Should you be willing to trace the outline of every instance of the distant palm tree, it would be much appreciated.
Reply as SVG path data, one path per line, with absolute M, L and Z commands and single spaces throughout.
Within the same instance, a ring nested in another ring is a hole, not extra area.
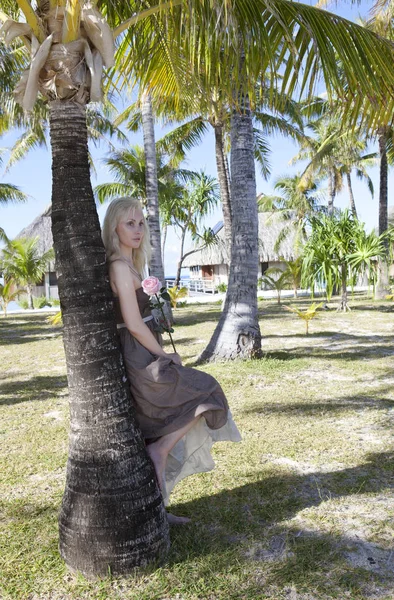
M 280 268 L 272 267 L 267 269 L 262 277 L 262 281 L 268 288 L 276 291 L 277 295 L 277 301 L 279 305 L 281 302 L 281 294 L 283 290 L 287 288 L 291 283 L 291 275 L 287 270 L 283 272 Z
M 144 149 L 137 144 L 128 149 L 114 151 L 102 161 L 114 177 L 115 181 L 97 185 L 94 189 L 94 193 L 97 200 L 101 204 L 120 196 L 134 195 L 145 208 L 147 203 L 146 184 L 146 166 Z M 184 169 L 176 168 L 169 162 L 165 160 L 164 154 L 157 153 L 157 162 L 159 203 L 168 199 L 179 198 L 183 190 L 182 184 L 191 177 L 194 172 Z
M 368 174 L 366 169 L 376 163 L 377 153 L 365 153 L 368 141 L 362 137 L 362 132 L 343 128 L 341 120 L 338 116 L 327 116 L 323 112 L 323 116 L 306 124 L 314 133 L 313 137 L 305 137 L 301 142 L 301 149 L 291 162 L 307 159 L 309 161 L 301 177 L 302 184 L 310 185 L 310 181 L 328 179 L 328 211 L 332 214 L 336 195 L 342 190 L 345 178 L 348 185 L 350 204 L 353 215 L 357 217 L 357 213 L 352 186 L 351 175 L 354 169 L 358 178 L 365 180 L 372 197 L 374 192 L 372 181 Z
M 32 287 L 41 280 L 47 268 L 50 261 L 54 259 L 54 251 L 51 249 L 40 256 L 38 249 L 38 238 L 20 238 L 8 242 L 6 246 L 1 252 L 0 263 L 3 274 L 5 280 L 13 279 L 17 283 L 25 288 L 27 295 L 29 308 L 33 309 Z
M 282 242 L 293 232 L 295 233 L 295 247 L 300 249 L 307 236 L 307 225 L 309 220 L 315 215 L 320 212 L 324 212 L 325 208 L 320 202 L 321 194 L 317 183 L 310 183 L 309 187 L 306 187 L 300 175 L 282 176 L 277 178 L 274 184 L 274 189 L 279 191 L 282 195 L 268 195 L 262 194 L 257 198 L 259 212 L 272 212 L 272 218 L 278 218 L 285 223 L 276 241 L 275 248 L 279 253 Z
M 219 200 L 219 189 L 216 179 L 202 172 L 194 175 L 186 185 L 181 199 L 172 202 L 172 222 L 174 226 L 180 229 L 181 233 L 180 255 L 177 267 L 177 271 L 174 285 L 178 287 L 180 282 L 182 265 L 184 258 L 184 247 L 185 237 L 187 232 L 191 233 L 195 239 L 200 237 L 198 229 L 202 219 L 216 206 Z
M 22 291 L 15 289 L 15 283 L 13 280 L 9 280 L 3 284 L 0 284 L 0 305 L 3 310 L 5 318 L 7 315 L 7 308 L 9 303 L 17 299 L 21 295 Z

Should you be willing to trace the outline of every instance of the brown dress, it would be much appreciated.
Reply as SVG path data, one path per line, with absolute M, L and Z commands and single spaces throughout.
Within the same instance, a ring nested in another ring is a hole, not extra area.
M 199 414 L 203 416 L 175 447 L 168 458 L 165 476 L 166 489 L 163 494 L 166 502 L 173 486 L 184 477 L 195 473 L 208 471 L 214 468 L 215 464 L 210 454 L 211 445 L 217 441 L 240 441 L 241 437 L 229 411 L 227 400 L 218 382 L 211 375 L 193 368 L 176 365 L 170 358 L 154 355 L 140 343 L 129 331 L 124 324 L 120 308 L 119 298 L 114 298 L 118 331 L 127 375 L 136 409 L 138 421 L 144 437 L 148 441 L 176 431 L 191 421 Z M 153 317 L 151 320 L 150 298 L 141 287 L 135 291 L 141 316 L 158 341 L 162 345 L 161 335 L 155 331 Z M 141 279 L 137 272 L 128 265 L 132 272 Z
M 203 413 L 209 429 L 219 429 L 227 423 L 228 404 L 225 396 L 218 382 L 210 375 L 199 370 L 175 364 L 170 358 L 154 355 L 134 338 L 126 327 L 120 327 L 119 333 L 126 371 L 136 408 L 139 424 L 145 439 L 158 438 L 177 430 L 193 420 L 196 415 Z M 136 290 L 137 300 L 142 318 L 150 317 L 151 313 L 149 305 L 150 299 L 141 287 Z M 154 319 L 145 322 L 155 336 L 160 344 L 162 336 L 154 330 Z M 118 324 L 123 324 L 118 297 L 115 301 Z

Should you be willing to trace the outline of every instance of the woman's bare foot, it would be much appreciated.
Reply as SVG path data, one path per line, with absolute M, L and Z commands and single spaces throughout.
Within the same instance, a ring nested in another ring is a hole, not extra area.
M 169 524 L 174 525 L 182 525 L 187 524 L 191 522 L 191 519 L 186 517 L 180 517 L 167 512 L 167 517 Z
M 163 452 L 158 441 L 151 444 L 147 445 L 146 449 L 148 454 L 152 461 L 155 469 L 156 475 L 160 489 L 163 493 L 164 489 L 164 479 L 165 469 L 167 457 L 167 453 Z

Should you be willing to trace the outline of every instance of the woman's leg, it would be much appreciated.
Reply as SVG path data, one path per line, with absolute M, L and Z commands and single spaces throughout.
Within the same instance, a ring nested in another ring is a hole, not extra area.
M 166 464 L 169 453 L 173 449 L 177 442 L 181 440 L 184 435 L 188 432 L 201 417 L 201 414 L 181 428 L 169 434 L 167 434 L 147 446 L 147 451 L 153 463 L 160 488 L 162 491 L 164 487 L 164 480 Z

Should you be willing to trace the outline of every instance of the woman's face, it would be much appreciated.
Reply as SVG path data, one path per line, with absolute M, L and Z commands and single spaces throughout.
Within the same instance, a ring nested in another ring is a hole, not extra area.
M 119 222 L 115 230 L 119 238 L 120 246 L 127 250 L 134 249 L 138 249 L 142 241 L 145 230 L 145 220 L 141 209 L 137 208 L 135 209 L 130 209 Z

